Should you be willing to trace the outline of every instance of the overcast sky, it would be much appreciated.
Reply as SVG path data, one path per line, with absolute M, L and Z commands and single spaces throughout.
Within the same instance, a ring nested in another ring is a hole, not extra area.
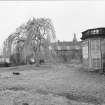
M 82 30 L 83 31 L 84 31 L 89 28 L 104 27 L 105 27 L 105 1 L 0 1 L 0 47 L 2 43 L 8 35 L 15 31 L 15 29 L 23 23 L 28 21 L 29 18 L 34 17 L 38 18 L 39 17 L 46 17 L 51 19 L 54 25 L 56 33 L 57 39 L 63 41 L 71 41 L 73 37 L 73 34 L 76 33 L 77 35 L 78 40 L 80 40 Z

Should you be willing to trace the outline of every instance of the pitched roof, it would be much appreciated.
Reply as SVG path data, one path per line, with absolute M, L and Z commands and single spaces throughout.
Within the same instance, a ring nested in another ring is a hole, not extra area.
M 61 41 L 63 42 L 60 41 L 55 43 L 51 44 L 53 45 L 57 45 L 55 47 L 56 50 L 69 50 L 76 49 L 80 49 L 81 45 L 81 43 L 80 45 L 81 41 L 76 42 L 78 43 L 73 43 L 73 41 Z

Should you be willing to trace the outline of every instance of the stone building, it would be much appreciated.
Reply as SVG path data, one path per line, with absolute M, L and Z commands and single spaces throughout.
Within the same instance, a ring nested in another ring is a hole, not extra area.
M 104 71 L 105 73 L 105 27 L 99 27 L 101 28 L 96 28 L 85 30 L 87 31 L 82 32 L 82 39 L 81 37 L 82 41 L 83 39 L 82 44 L 83 60 L 83 63 L 84 67 L 89 68 L 88 70 L 90 71 L 91 69 L 91 71 L 98 70 L 101 72 L 102 72 Z
M 81 41 L 78 41 L 76 37 L 76 35 L 75 33 L 72 41 L 58 41 L 56 44 L 55 51 L 57 55 L 57 59 L 58 57 L 57 61 L 60 62 L 67 63 L 71 63 L 75 61 L 78 62 L 80 62 L 82 58 L 81 43 Z

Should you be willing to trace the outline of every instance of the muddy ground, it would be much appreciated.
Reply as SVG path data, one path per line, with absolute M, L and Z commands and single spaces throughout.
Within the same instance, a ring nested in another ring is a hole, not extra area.
M 86 69 L 83 68 L 82 65 L 66 64 L 47 64 L 43 65 L 39 66 L 41 67 L 36 67 L 33 65 L 22 66 L 5 68 L 0 68 L 0 105 L 104 105 L 105 103 L 105 75 L 94 72 L 87 72 Z

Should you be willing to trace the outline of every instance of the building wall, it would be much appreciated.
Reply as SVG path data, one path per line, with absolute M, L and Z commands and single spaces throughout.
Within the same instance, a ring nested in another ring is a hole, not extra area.
M 69 63 L 73 61 L 73 60 L 77 60 L 81 62 L 82 58 L 81 59 L 82 55 L 80 54 L 82 54 L 81 50 L 66 50 L 64 51 L 56 51 L 59 63 L 60 62 Z
M 59 42 L 57 45 L 56 49 L 55 49 L 57 56 L 58 60 L 56 61 L 66 63 L 72 63 L 72 61 L 75 61 L 73 60 L 80 62 L 82 61 L 82 53 L 81 44 L 82 43 L 78 42 L 74 44 L 73 42 Z
M 84 67 L 89 68 L 88 70 L 90 71 L 91 69 L 91 71 L 98 70 L 104 68 L 104 66 L 105 62 L 104 64 L 105 59 L 104 54 L 105 56 L 105 40 L 101 38 L 91 38 L 93 39 L 88 39 L 84 41 L 83 40 L 82 47 L 82 52 L 83 58 L 83 63 Z M 86 49 L 88 50 L 84 49 L 84 43 L 86 43 L 85 47 L 88 48 Z M 85 50 L 85 53 L 83 53 L 84 52 Z

